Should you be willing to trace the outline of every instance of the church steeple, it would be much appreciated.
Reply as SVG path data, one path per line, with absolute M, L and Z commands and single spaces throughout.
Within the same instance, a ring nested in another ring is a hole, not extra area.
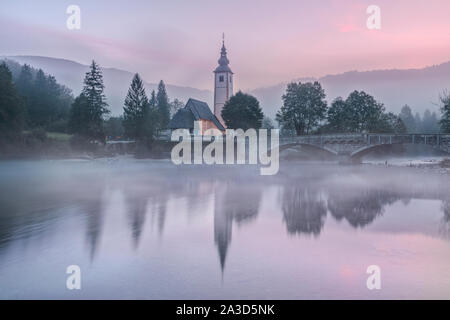
M 221 116 L 221 112 L 224 105 L 233 94 L 233 83 L 232 79 L 233 73 L 229 66 L 229 61 L 227 57 L 227 52 L 224 41 L 224 33 L 222 39 L 222 45 L 220 55 L 218 62 L 219 66 L 214 70 L 215 75 L 214 104 L 214 113 L 224 126 L 224 122 Z
M 223 34 L 221 53 L 221 55 L 218 61 L 219 65 L 220 66 L 216 69 L 216 72 L 219 67 L 223 67 L 220 69 L 224 70 L 228 67 L 229 72 L 231 72 L 231 68 L 230 70 L 228 66 L 229 62 L 229 61 L 227 57 L 227 53 L 226 48 L 224 42 L 224 36 Z
M 216 73 L 219 72 L 230 72 L 232 75 L 232 72 L 228 65 L 229 65 L 229 61 L 227 57 L 227 51 L 224 42 L 224 35 L 223 35 L 221 51 L 220 57 L 218 61 L 219 65 L 215 70 L 214 72 Z

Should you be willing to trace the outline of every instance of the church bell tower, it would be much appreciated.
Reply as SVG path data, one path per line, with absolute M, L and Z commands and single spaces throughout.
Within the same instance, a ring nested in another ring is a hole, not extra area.
M 218 61 L 219 65 L 214 71 L 215 78 L 214 95 L 214 114 L 225 127 L 225 125 L 221 115 L 222 110 L 226 102 L 233 94 L 233 73 L 229 66 L 229 61 L 227 57 L 227 52 L 224 43 L 224 37 L 223 35 L 221 53 L 220 57 Z

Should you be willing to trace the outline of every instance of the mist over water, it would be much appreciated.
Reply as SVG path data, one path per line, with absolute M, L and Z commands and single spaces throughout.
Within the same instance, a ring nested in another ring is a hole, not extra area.
M 278 299 L 321 298 L 338 299 L 361 298 L 449 298 L 450 292 L 450 180 L 448 175 L 439 175 L 414 168 L 375 166 L 340 166 L 336 164 L 302 163 L 283 163 L 277 176 L 260 176 L 258 166 L 176 166 L 165 160 L 106 159 L 94 161 L 29 161 L 0 163 L 0 298 L 125 299 Z M 73 264 L 81 266 L 82 290 L 66 290 L 66 267 Z M 382 290 L 369 291 L 366 286 L 366 268 L 371 265 L 381 266 Z

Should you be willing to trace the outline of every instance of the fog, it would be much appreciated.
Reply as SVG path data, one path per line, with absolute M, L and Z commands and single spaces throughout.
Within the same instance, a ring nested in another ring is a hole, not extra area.
M 387 276 L 387 284 L 376 298 L 438 298 L 450 293 L 450 281 L 448 277 L 450 240 L 450 180 L 446 174 L 418 168 L 378 165 L 343 166 L 336 163 L 302 162 L 282 162 L 279 173 L 274 176 L 259 176 L 259 166 L 214 166 L 202 165 L 176 166 L 167 160 L 138 160 L 127 158 L 89 160 L 13 161 L 0 163 L 0 298 L 144 298 L 160 299 L 251 298 L 285 299 L 298 298 L 374 298 L 373 294 L 365 288 L 366 267 L 373 264 L 379 265 Z M 80 266 L 83 276 L 83 289 L 76 293 L 65 288 L 66 267 L 74 264 Z

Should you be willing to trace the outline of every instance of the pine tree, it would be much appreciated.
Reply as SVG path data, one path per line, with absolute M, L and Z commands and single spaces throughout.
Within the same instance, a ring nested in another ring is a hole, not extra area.
M 438 133 L 439 131 L 438 120 L 435 112 L 431 113 L 428 109 L 424 112 L 422 123 L 423 123 L 423 132 L 426 133 Z
M 45 74 L 42 69 L 37 70 L 25 64 L 23 66 L 11 60 L 4 61 L 10 70 L 15 70 L 16 76 L 12 73 L 17 90 L 23 101 L 26 118 L 26 124 L 28 129 L 41 128 L 49 131 L 66 132 L 69 112 L 74 99 L 70 89 L 58 83 L 53 76 Z
M 46 114 L 49 106 L 49 100 L 47 88 L 47 78 L 42 69 L 39 69 L 36 74 L 31 95 L 30 96 L 30 102 L 27 107 L 28 115 L 28 125 L 33 128 L 34 127 L 41 127 L 45 125 Z
M 150 108 L 156 109 L 156 107 L 157 103 L 155 90 L 152 90 L 151 97 L 149 101 L 149 104 Z
M 163 130 L 167 128 L 170 120 L 170 108 L 169 99 L 166 90 L 164 82 L 161 80 L 159 83 L 156 98 L 156 105 L 158 113 L 158 128 L 159 130 Z
M 26 111 L 25 118 L 27 122 L 30 117 L 30 111 L 32 104 L 33 80 L 33 76 L 32 69 L 29 65 L 25 64 L 21 68 L 17 79 L 15 82 L 17 90 L 22 99 L 23 103 L 23 107 Z
M 408 134 L 409 133 L 413 133 L 416 132 L 416 123 L 411 109 L 408 105 L 404 105 L 402 108 L 400 113 L 399 116 L 403 122 L 407 129 Z
M 24 118 L 24 109 L 23 102 L 18 93 L 12 81 L 12 74 L 4 62 L 0 66 L 0 138 L 4 138 L 8 139 L 20 134 L 23 128 Z
M 145 92 L 144 86 L 139 74 L 135 74 L 125 100 L 124 107 L 123 125 L 125 130 L 125 134 L 129 137 L 138 140 L 152 139 L 153 129 L 150 120 L 151 115 L 149 102 Z
M 72 105 L 70 110 L 69 121 L 68 126 L 69 132 L 76 134 L 83 137 L 87 137 L 89 133 L 88 130 L 89 126 L 86 125 L 89 121 L 87 109 L 87 102 L 86 97 L 81 93 L 74 101 Z
M 105 137 L 103 125 L 104 119 L 103 120 L 104 115 L 109 113 L 104 92 L 103 76 L 100 68 L 96 62 L 93 60 L 89 70 L 86 74 L 84 81 L 84 86 L 80 95 L 75 101 L 71 111 L 70 126 L 73 131 L 72 132 L 83 136 L 90 141 L 95 140 L 103 142 L 105 141 Z
M 441 97 L 442 106 L 441 109 L 442 116 L 440 122 L 440 124 L 441 132 L 446 133 L 450 133 L 450 95 L 446 93 Z
M 30 66 L 26 64 L 25 63 L 22 67 L 19 75 L 16 82 L 17 90 L 18 90 L 22 93 L 21 94 L 25 99 L 29 99 L 30 96 L 32 91 L 33 81 L 33 75 L 32 70 Z
M 415 117 L 415 125 L 416 131 L 417 133 L 421 133 L 423 130 L 423 126 L 422 119 L 419 112 L 416 112 L 414 119 Z

